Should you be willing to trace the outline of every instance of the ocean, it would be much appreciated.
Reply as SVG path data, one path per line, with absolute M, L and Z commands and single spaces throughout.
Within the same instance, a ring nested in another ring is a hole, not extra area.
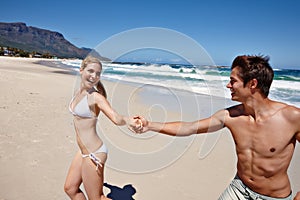
M 230 67 L 198 66 L 174 64 L 166 64 L 120 63 L 103 63 L 102 79 L 117 82 L 125 82 L 134 84 L 153 85 L 162 88 L 174 89 L 184 91 L 191 92 L 195 94 L 201 94 L 219 97 L 223 97 L 226 99 L 230 99 L 230 91 L 226 87 L 227 82 L 228 84 L 230 73 Z M 280 101 L 300 107 L 300 69 L 274 69 L 275 76 L 271 87 L 269 97 L 274 100 Z M 80 66 L 81 60 L 64 60 L 63 63 L 78 71 Z M 158 90 L 155 92 L 164 92 L 164 90 Z

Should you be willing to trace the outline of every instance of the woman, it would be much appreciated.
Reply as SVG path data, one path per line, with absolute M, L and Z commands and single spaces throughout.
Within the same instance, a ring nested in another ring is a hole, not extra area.
M 82 182 L 89 200 L 98 199 L 108 199 L 103 194 L 103 180 L 104 164 L 107 158 L 107 148 L 97 133 L 96 126 L 98 116 L 101 110 L 115 125 L 121 126 L 128 124 L 132 127 L 136 127 L 137 119 L 125 117 L 113 110 L 106 98 L 106 92 L 100 80 L 100 76 L 102 69 L 102 64 L 96 57 L 88 57 L 82 61 L 80 70 L 81 80 L 80 87 L 79 89 L 72 99 L 69 106 L 70 111 L 74 116 L 74 124 L 77 141 L 80 151 L 75 156 L 70 166 L 64 187 L 65 191 L 71 199 L 81 200 L 86 199 L 85 194 L 79 189 Z

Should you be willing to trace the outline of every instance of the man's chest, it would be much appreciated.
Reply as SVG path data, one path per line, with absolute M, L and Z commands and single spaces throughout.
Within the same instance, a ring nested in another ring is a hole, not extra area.
M 290 129 L 286 121 L 277 119 L 277 118 L 272 119 L 263 121 L 255 121 L 250 118 L 245 117 L 241 118 L 235 122 L 234 121 L 230 124 L 229 128 L 231 131 L 233 137 L 236 144 L 237 148 L 242 149 L 247 149 L 256 151 L 266 155 L 272 155 L 283 150 L 287 145 L 291 143 L 294 134 L 292 129 Z

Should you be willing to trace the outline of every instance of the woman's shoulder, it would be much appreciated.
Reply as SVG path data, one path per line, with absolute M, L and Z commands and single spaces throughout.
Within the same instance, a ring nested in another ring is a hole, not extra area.
M 95 89 L 94 88 L 90 90 L 89 89 L 88 94 L 89 98 L 94 99 L 96 101 L 101 101 L 107 98 L 104 97 L 104 96 Z

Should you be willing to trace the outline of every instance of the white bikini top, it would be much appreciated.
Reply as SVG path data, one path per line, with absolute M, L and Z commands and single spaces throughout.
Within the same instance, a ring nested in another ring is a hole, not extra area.
M 76 104 L 74 108 L 72 111 L 71 105 L 74 100 L 75 96 L 72 99 L 69 105 L 69 109 L 71 113 L 75 116 L 78 116 L 84 118 L 93 118 L 95 117 L 92 113 L 89 107 L 88 102 L 88 97 L 86 94 L 80 101 L 77 105 Z

